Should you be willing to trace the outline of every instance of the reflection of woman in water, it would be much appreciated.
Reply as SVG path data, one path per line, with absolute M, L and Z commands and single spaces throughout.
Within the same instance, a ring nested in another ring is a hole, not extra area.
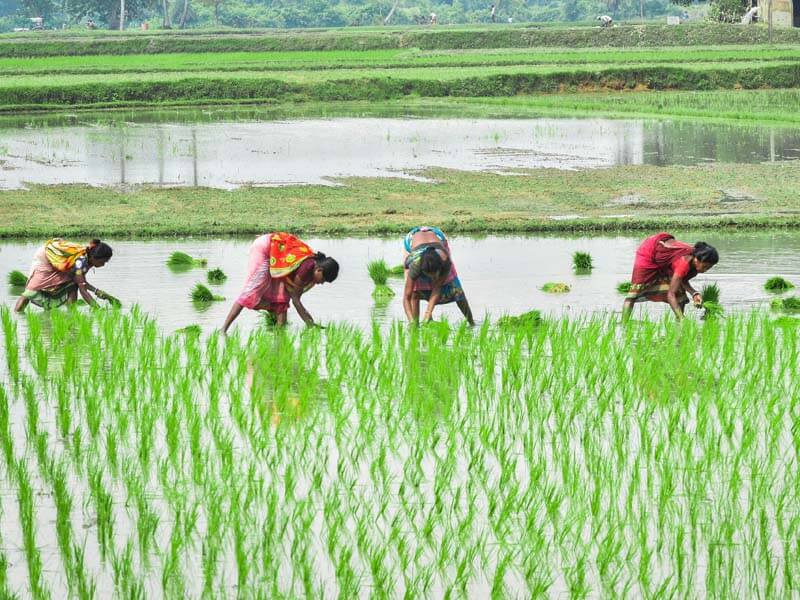
M 337 262 L 321 253 L 316 253 L 295 236 L 282 232 L 261 235 L 251 244 L 247 278 L 244 288 L 232 307 L 221 330 L 225 333 L 244 307 L 253 310 L 265 310 L 276 316 L 278 325 L 285 325 L 290 300 L 305 323 L 310 326 L 314 325 L 313 319 L 301 302 L 300 297 L 314 286 L 334 281 L 338 277 L 339 266 Z
M 55 238 L 47 241 L 36 253 L 28 280 L 24 291 L 16 303 L 15 310 L 21 312 L 30 303 L 48 309 L 76 302 L 78 293 L 90 305 L 95 307 L 96 303 L 90 292 L 100 299 L 112 299 L 107 294 L 87 282 L 85 277 L 90 269 L 103 267 L 111 258 L 113 253 L 111 247 L 97 238 L 87 246 Z
M 404 310 L 410 322 L 419 322 L 420 300 L 427 300 L 427 307 L 423 320 L 427 321 L 431 319 L 433 310 L 437 305 L 455 302 L 470 324 L 474 325 L 472 313 L 451 258 L 449 244 L 443 232 L 436 227 L 414 227 L 407 235 L 404 241 L 405 256 L 404 263 L 406 279 L 403 301 Z
M 689 301 L 688 292 L 697 306 L 702 305 L 702 295 L 690 285 L 689 281 L 699 273 L 704 273 L 716 265 L 719 259 L 716 249 L 704 242 L 697 242 L 694 246 L 677 240 L 669 233 L 660 233 L 644 240 L 637 250 L 631 280 L 631 288 L 624 301 L 623 310 L 623 320 L 628 319 L 635 303 L 642 301 L 667 302 L 678 319 L 682 319 L 685 306 Z

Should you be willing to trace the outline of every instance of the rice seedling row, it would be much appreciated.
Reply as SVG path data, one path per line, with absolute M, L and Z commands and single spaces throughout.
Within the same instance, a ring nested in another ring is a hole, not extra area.
M 231 595 L 282 597 L 606 596 L 789 596 L 796 587 L 800 435 L 793 423 L 800 392 L 797 325 L 758 311 L 728 314 L 724 320 L 638 321 L 623 327 L 608 317 L 550 320 L 535 312 L 472 329 L 441 322 L 410 329 L 400 324 L 363 330 L 345 325 L 297 332 L 261 329 L 247 337 L 164 333 L 137 309 L 28 313 L 21 324 L 3 306 L 0 393 L 0 592 L 21 597 L 222 597 Z

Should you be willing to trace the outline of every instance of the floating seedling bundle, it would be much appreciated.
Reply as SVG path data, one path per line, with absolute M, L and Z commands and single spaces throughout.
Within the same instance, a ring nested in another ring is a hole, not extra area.
M 775 293 L 781 293 L 786 291 L 795 287 L 792 283 L 780 276 L 776 276 L 771 278 L 766 281 L 764 287 L 767 291 Z
M 560 283 L 548 282 L 543 285 L 541 289 L 547 293 L 568 293 L 571 289 L 569 285 L 565 283 Z
M 180 271 L 183 270 L 188 270 L 197 267 L 207 267 L 207 259 L 200 259 L 194 258 L 188 254 L 179 251 L 175 251 L 170 255 L 167 261 L 167 265 L 174 270 Z
M 774 325 L 766 313 L 734 314 L 724 321 L 636 321 L 621 329 L 617 318 L 556 319 L 538 327 L 495 327 L 487 320 L 477 329 L 440 323 L 414 329 L 400 323 L 364 331 L 345 325 L 306 330 L 256 331 L 248 336 L 166 334 L 136 310 L 29 312 L 23 324 L 0 308 L 0 463 L 4 487 L 0 499 L 0 595 L 26 597 L 227 597 L 233 588 L 241 597 L 443 597 L 447 595 L 483 597 L 790 597 L 800 576 L 794 504 L 800 477 L 791 449 L 798 444 L 795 422 L 800 403 L 797 351 L 800 328 Z
M 226 299 L 221 296 L 213 294 L 209 288 L 200 283 L 196 283 L 190 293 L 190 297 L 193 302 L 202 303 L 208 303 L 216 301 L 222 301 Z
M 593 268 L 593 261 L 590 253 L 577 251 L 572 255 L 573 267 L 576 273 L 581 274 L 589 274 Z
M 222 269 L 216 268 L 208 271 L 207 276 L 208 283 L 214 285 L 219 285 L 223 283 L 227 280 L 227 276 Z

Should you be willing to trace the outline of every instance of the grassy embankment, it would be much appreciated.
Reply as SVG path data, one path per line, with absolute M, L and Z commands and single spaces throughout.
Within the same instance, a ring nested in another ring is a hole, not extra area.
M 800 86 L 800 36 L 790 30 L 777 38 L 783 45 L 774 47 L 760 44 L 763 28 L 701 25 L 683 27 L 627 26 L 604 31 L 594 27 L 558 28 L 402 28 L 395 30 L 353 30 L 215 34 L 203 33 L 162 34 L 97 32 L 89 35 L 0 36 L 0 79 L 0 111 L 174 103 L 245 102 L 381 101 L 419 97 L 504 97 L 545 92 L 633 89 L 686 90 L 756 88 L 790 88 Z
M 165 189 L 145 187 L 127 191 L 75 186 L 37 186 L 28 191 L 11 190 L 0 193 L 4 218 L 0 224 L 0 236 L 94 235 L 154 235 L 253 233 L 288 228 L 295 232 L 339 234 L 400 233 L 421 222 L 435 222 L 449 231 L 474 232 L 523 232 L 527 231 L 645 229 L 662 227 L 761 226 L 798 226 L 800 211 L 800 169 L 791 163 L 741 165 L 720 163 L 694 167 L 627 166 L 587 171 L 532 170 L 517 178 L 492 174 L 434 170 L 426 172 L 437 184 L 398 179 L 344 179 L 342 187 L 300 186 L 277 188 L 241 188 L 230 192 L 203 188 Z M 730 203 L 725 190 L 734 190 L 749 200 Z M 559 220 L 563 215 L 580 215 L 577 219 Z
M 744 53 L 719 60 L 710 53 L 709 59 L 679 63 L 635 61 L 644 58 L 634 52 L 634 60 L 628 63 L 625 52 L 611 53 L 606 63 L 578 64 L 578 55 L 538 58 L 521 56 L 518 64 L 479 64 L 451 56 L 449 66 L 422 65 L 406 67 L 385 64 L 382 50 L 372 62 L 329 68 L 311 68 L 300 58 L 293 70 L 288 59 L 277 69 L 252 70 L 241 63 L 230 70 L 218 61 L 186 72 L 179 66 L 162 70 L 147 70 L 151 57 L 128 58 L 126 66 L 114 73 L 97 61 L 89 68 L 69 66 L 64 74 L 54 64 L 49 70 L 43 59 L 32 61 L 30 73 L 17 61 L 0 67 L 0 110 L 9 111 L 50 109 L 62 107 L 123 106 L 127 104 L 157 104 L 167 102 L 202 103 L 230 100 L 252 102 L 345 101 L 360 100 L 381 101 L 410 97 L 505 97 L 546 92 L 642 89 L 703 90 L 745 88 L 791 88 L 800 86 L 800 65 L 790 49 L 785 55 L 769 54 L 766 60 Z M 326 57 L 317 55 L 312 62 L 326 65 Z M 370 51 L 357 58 L 369 60 Z

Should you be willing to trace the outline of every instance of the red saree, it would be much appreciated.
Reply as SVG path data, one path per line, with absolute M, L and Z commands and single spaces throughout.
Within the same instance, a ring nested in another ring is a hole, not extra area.
M 670 233 L 659 233 L 644 240 L 637 250 L 631 278 L 631 288 L 625 300 L 638 301 L 654 301 L 667 302 L 667 295 L 672 277 L 677 274 L 685 281 L 692 278 L 696 274 L 685 257 L 692 254 L 694 246 L 676 240 Z M 688 302 L 688 297 L 684 294 L 682 299 L 679 295 L 678 301 L 682 304 Z

